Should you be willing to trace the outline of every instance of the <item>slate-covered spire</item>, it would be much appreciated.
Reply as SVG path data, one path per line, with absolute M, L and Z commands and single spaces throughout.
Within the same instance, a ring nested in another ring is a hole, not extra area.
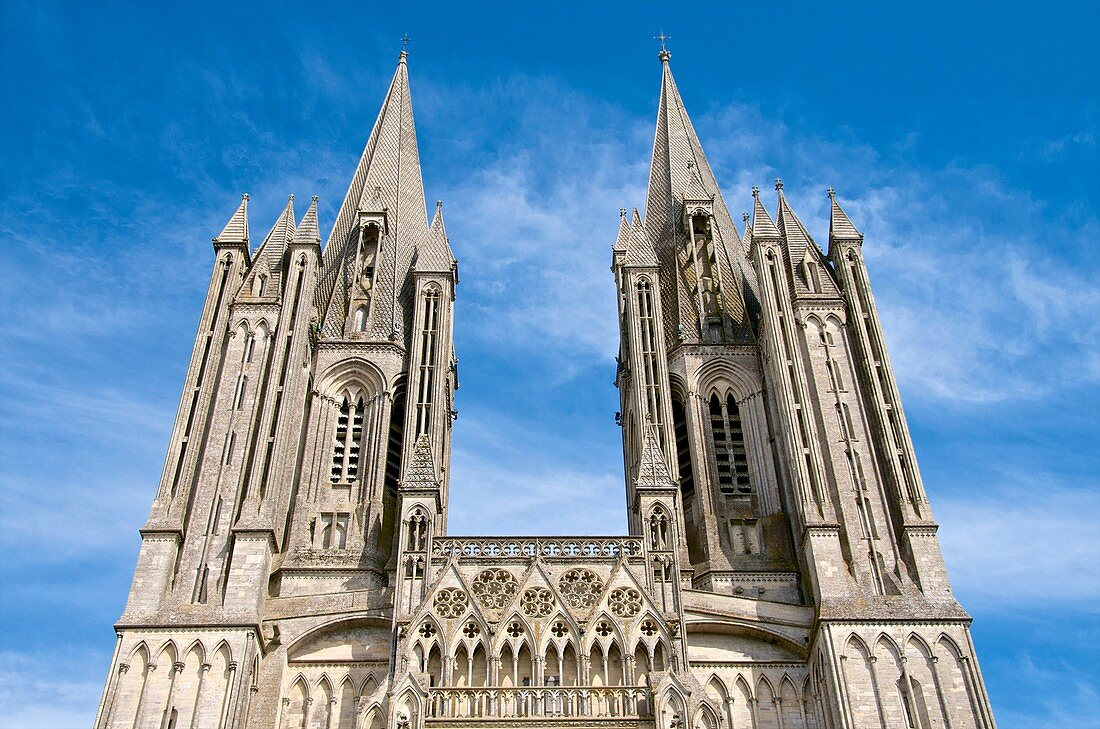
M 242 197 L 241 203 L 230 218 L 222 231 L 213 241 L 217 245 L 244 244 L 247 248 L 249 241 L 248 207 L 249 196 L 246 192 Z
M 780 239 L 781 235 L 778 229 L 760 200 L 759 192 L 759 188 L 754 186 L 752 190 L 754 205 L 752 220 L 752 235 L 753 239 Z
M 826 265 L 821 251 L 790 206 L 783 191 L 783 181 L 776 179 L 776 187 L 778 199 L 777 218 L 778 226 L 785 240 L 794 295 L 807 294 L 823 294 L 840 296 Z
M 427 433 L 420 435 L 414 446 L 409 464 L 405 471 L 401 484 L 403 489 L 432 488 L 438 485 L 439 480 L 432 453 L 431 445 Z
M 630 232 L 630 225 L 628 221 L 627 208 L 620 208 L 620 225 L 616 240 L 613 246 L 613 251 L 623 253 L 627 250 L 627 246 Z
M 683 332 L 688 339 L 699 336 L 700 316 L 691 262 L 679 254 L 684 248 L 682 221 L 685 200 L 705 200 L 712 216 L 712 229 L 718 277 L 721 283 L 721 308 L 737 328 L 745 324 L 744 277 L 754 278 L 750 268 L 742 265 L 747 255 L 682 101 L 670 68 L 670 52 L 663 50 L 659 55 L 662 65 L 662 80 L 645 211 L 645 225 L 656 250 L 662 269 L 662 297 L 666 330 L 671 342 L 677 331 Z
M 318 289 L 318 308 L 323 314 L 325 336 L 340 337 L 342 333 L 350 288 L 362 272 L 354 270 L 359 264 L 361 214 L 372 214 L 384 224 L 373 264 L 371 320 L 370 332 L 375 336 L 386 337 L 401 329 L 406 315 L 407 302 L 401 301 L 401 286 L 409 270 L 417 244 L 428 234 L 428 224 L 411 100 L 406 53 L 402 52 L 383 104 L 338 214 L 323 255 L 323 278 Z
M 626 239 L 626 254 L 623 265 L 641 267 L 657 267 L 659 263 L 652 241 L 646 228 L 642 222 L 638 211 L 635 207 L 632 213 L 630 226 Z
M 651 424 L 646 426 L 641 456 L 639 463 L 636 483 L 638 487 L 666 487 L 675 485 L 660 445 L 659 433 L 656 425 Z
M 450 247 L 443 218 L 443 208 L 442 201 L 436 201 L 436 211 L 428 232 L 418 247 L 415 265 L 415 270 L 419 272 L 446 272 L 451 271 L 456 262 Z
M 296 231 L 293 195 L 289 195 L 286 205 L 252 258 L 252 263 L 245 276 L 244 282 L 240 291 L 242 296 L 277 296 L 281 288 L 279 284 L 282 271 L 282 259 L 288 246 L 293 239 Z M 256 279 L 262 275 L 265 279 L 262 285 L 256 284 Z
M 293 238 L 293 242 L 298 245 L 320 245 L 320 236 L 317 215 L 317 210 L 318 196 L 313 196 L 310 204 L 297 229 Z
M 835 190 L 829 187 L 828 192 L 831 205 L 830 228 L 829 234 L 830 240 L 841 240 L 862 241 L 863 237 L 862 233 L 857 230 L 839 204 L 837 200 Z

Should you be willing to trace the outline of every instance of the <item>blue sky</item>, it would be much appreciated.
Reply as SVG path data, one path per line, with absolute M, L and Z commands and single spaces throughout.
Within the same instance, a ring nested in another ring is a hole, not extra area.
M 866 239 L 865 251 L 956 593 L 975 617 L 974 637 L 1001 728 L 1100 727 L 1100 456 L 1100 326 L 1095 312 L 1100 305 L 1099 3 L 556 4 L 552 16 L 518 4 L 298 4 L 194 5 L 0 2 L 0 64 L 7 72 L 0 114 L 0 344 L 0 726 L 85 727 L 92 721 L 139 544 L 138 532 L 153 497 L 211 263 L 210 239 L 249 191 L 254 239 L 271 225 L 289 195 L 319 195 L 322 228 L 330 226 L 392 73 L 402 33 L 408 32 L 414 105 L 428 200 L 441 198 L 461 272 L 456 334 L 462 374 L 453 468 L 451 530 L 455 533 L 615 533 L 626 528 L 613 363 L 616 337 L 609 254 L 621 206 L 642 206 L 660 77 L 653 35 L 668 32 L 678 85 L 734 216 L 750 203 L 749 188 L 783 177 L 790 201 L 820 243 L 827 239 L 826 186 L 833 185 Z

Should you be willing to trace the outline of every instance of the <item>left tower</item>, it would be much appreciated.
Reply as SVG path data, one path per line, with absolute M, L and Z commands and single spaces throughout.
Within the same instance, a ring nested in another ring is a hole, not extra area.
M 95 726 L 163 729 L 290 726 L 347 727 L 370 724 L 373 710 L 385 703 L 396 636 L 395 621 L 422 588 L 427 535 L 445 531 L 453 397 L 458 382 L 452 325 L 457 266 L 448 243 L 439 202 L 428 222 L 413 116 L 406 56 L 404 51 L 325 248 L 321 248 L 316 196 L 296 222 L 293 196 L 255 252 L 251 248 L 247 194 L 214 243 L 214 263 L 160 484 L 148 519 L 126 608 L 116 627 L 118 639 Z

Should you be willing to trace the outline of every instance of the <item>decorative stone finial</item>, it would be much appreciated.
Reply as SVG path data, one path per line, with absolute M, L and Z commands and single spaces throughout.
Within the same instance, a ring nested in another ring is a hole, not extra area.
M 743 222 L 747 224 L 750 218 L 750 214 L 746 211 L 743 211 L 742 218 L 743 218 Z
M 621 218 L 625 218 L 627 214 L 627 210 L 624 206 L 623 208 L 620 208 L 620 216 Z
M 293 202 L 295 198 L 294 194 L 290 194 L 288 197 L 288 201 L 291 202 Z
M 244 193 L 242 196 L 242 200 L 246 201 L 250 200 L 250 196 L 248 193 Z
M 831 199 L 835 199 L 836 193 L 834 188 L 830 186 L 827 190 L 827 196 Z
M 756 199 L 759 195 L 760 190 L 758 186 L 754 185 L 752 188 L 752 196 Z
M 319 200 L 319 196 L 315 195 L 314 195 L 311 197 L 311 201 L 315 203 Z
M 776 178 L 775 183 L 775 187 L 776 191 L 782 191 L 783 187 L 783 183 L 781 179 L 780 178 Z

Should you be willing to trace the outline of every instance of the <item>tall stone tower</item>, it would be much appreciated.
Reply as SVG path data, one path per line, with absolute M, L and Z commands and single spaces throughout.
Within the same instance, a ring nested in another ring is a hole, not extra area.
M 774 220 L 754 189 L 752 225 L 738 234 L 681 101 L 663 50 L 662 84 L 645 216 L 623 213 L 612 255 L 622 332 L 616 385 L 620 387 L 629 534 L 601 537 L 448 537 L 446 523 L 453 397 L 458 385 L 452 326 L 457 272 L 439 205 L 428 223 L 404 52 L 324 250 L 314 200 L 299 222 L 290 201 L 255 252 L 250 239 L 247 195 L 214 243 L 214 266 L 159 489 L 148 521 L 96 723 L 101 728 L 410 729 L 458 726 L 576 726 L 717 729 L 986 728 L 993 720 L 963 611 L 951 594 L 863 263 L 861 237 L 833 196 L 829 251 L 823 256 L 779 191 Z

